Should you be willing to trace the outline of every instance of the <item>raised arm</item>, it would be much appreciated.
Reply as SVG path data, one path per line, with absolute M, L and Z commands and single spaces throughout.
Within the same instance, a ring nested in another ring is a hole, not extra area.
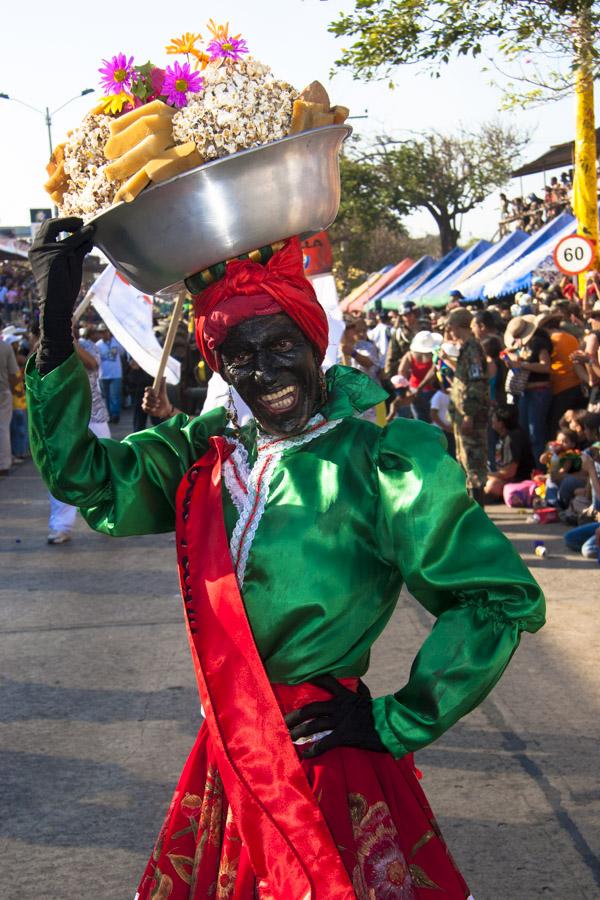
M 71 323 L 73 307 L 79 292 L 84 257 L 91 247 L 92 232 L 76 218 L 46 222 L 39 231 L 30 256 L 41 299 L 40 310 L 41 339 L 36 357 L 30 359 L 26 370 L 31 447 L 33 458 L 52 494 L 59 499 L 78 507 L 90 525 L 97 530 L 113 535 L 128 535 L 173 530 L 175 497 L 178 484 L 187 469 L 205 451 L 209 435 L 223 432 L 226 418 L 222 409 L 195 419 L 180 415 L 156 427 L 129 437 L 120 442 L 96 438 L 88 429 L 91 407 L 89 382 L 80 357 L 74 353 Z M 62 242 L 57 240 L 59 233 L 66 230 L 74 232 Z

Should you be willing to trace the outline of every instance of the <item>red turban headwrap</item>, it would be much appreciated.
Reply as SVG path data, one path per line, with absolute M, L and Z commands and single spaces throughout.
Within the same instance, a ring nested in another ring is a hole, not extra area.
M 287 240 L 284 247 L 275 253 L 265 265 L 247 260 L 233 260 L 227 263 L 224 277 L 195 296 L 196 339 L 208 366 L 216 372 L 221 368 L 218 349 L 225 339 L 229 330 L 243 320 L 259 315 L 270 315 L 283 312 L 291 318 L 315 347 L 322 363 L 328 344 L 328 326 L 326 313 L 318 301 L 313 286 L 304 274 L 302 249 L 298 237 Z

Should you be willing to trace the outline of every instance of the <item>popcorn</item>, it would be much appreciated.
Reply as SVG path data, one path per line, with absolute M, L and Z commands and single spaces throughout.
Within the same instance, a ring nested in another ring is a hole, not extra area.
M 224 59 L 217 64 L 209 65 L 203 71 L 204 84 L 202 92 L 189 94 L 187 105 L 175 114 L 173 121 L 173 134 L 177 143 L 194 141 L 203 161 L 224 157 L 242 150 L 279 140 L 290 133 L 293 104 L 299 95 L 291 85 L 275 79 L 269 67 L 249 57 L 235 61 Z
M 109 127 L 112 117 L 92 112 L 85 116 L 79 127 L 69 135 L 64 148 L 65 172 L 69 177 L 69 190 L 64 194 L 61 205 L 61 214 L 65 216 L 79 216 L 86 221 L 111 206 L 119 185 L 107 180 L 105 170 L 108 163 L 104 155 L 104 148 L 110 136 Z
M 208 162 L 279 140 L 291 134 L 344 121 L 349 111 L 344 107 L 331 107 L 326 89 L 315 81 L 300 93 L 288 83 L 275 79 L 269 67 L 248 55 L 246 40 L 230 34 L 228 24 L 218 26 L 211 19 L 207 27 L 211 37 L 207 45 L 200 34 L 187 32 L 166 45 L 166 54 L 185 55 L 186 62 L 161 69 L 150 62 L 138 65 L 125 53 L 116 54 L 99 69 L 106 96 L 83 120 L 80 126 L 69 134 L 66 142 L 57 146 L 47 167 L 49 178 L 44 187 L 65 216 L 75 215 L 88 220 L 121 201 L 131 202 L 152 183 L 156 184 Z

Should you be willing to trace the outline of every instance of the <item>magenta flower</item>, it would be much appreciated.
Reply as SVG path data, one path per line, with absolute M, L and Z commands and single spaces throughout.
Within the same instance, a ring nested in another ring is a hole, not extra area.
M 104 67 L 98 70 L 102 77 L 101 83 L 107 95 L 116 94 L 131 87 L 131 82 L 134 71 L 133 62 L 135 58 L 131 57 L 127 58 L 124 53 L 119 53 L 110 60 L 102 60 Z
M 181 66 L 178 61 L 175 61 L 173 67 L 167 66 L 164 75 L 164 79 L 162 87 L 162 93 L 167 99 L 168 103 L 179 108 L 186 106 L 187 102 L 186 95 L 189 92 L 198 92 L 202 89 L 204 82 L 202 78 L 198 72 L 194 72 L 190 69 L 190 65 L 186 62 Z
M 225 35 L 218 37 L 211 41 L 207 48 L 207 50 L 211 57 L 211 61 L 221 58 L 226 59 L 226 58 L 238 61 L 242 55 L 249 52 L 246 40 Z

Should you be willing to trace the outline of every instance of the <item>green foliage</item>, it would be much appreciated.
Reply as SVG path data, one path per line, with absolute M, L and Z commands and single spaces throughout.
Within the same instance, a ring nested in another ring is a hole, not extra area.
M 374 237 L 384 230 L 388 239 L 393 243 L 395 239 L 405 238 L 406 232 L 400 221 L 399 213 L 409 212 L 406 206 L 400 210 L 392 209 L 390 202 L 390 193 L 383 174 L 377 164 L 365 159 L 360 159 L 355 156 L 343 156 L 340 161 L 342 187 L 340 209 L 336 221 L 329 231 L 337 264 L 337 275 L 344 289 L 356 278 L 361 279 L 365 274 L 382 267 L 386 262 L 379 263 L 379 241 Z
M 336 263 L 336 274 L 344 292 L 367 275 L 407 256 L 416 258 L 426 253 L 445 253 L 457 244 L 460 234 L 461 217 L 479 205 L 489 193 L 505 184 L 527 138 L 513 129 L 491 123 L 483 125 L 477 132 L 447 136 L 432 132 L 419 138 L 400 142 L 381 136 L 373 147 L 363 148 L 357 140 L 341 161 L 342 196 L 339 215 L 330 232 Z M 416 240 L 408 235 L 401 218 L 419 209 L 428 210 L 436 224 L 439 236 Z
M 442 65 L 457 57 L 481 57 L 492 44 L 507 63 L 521 63 L 524 54 L 535 54 L 538 58 L 551 56 L 558 69 L 549 72 L 546 62 L 540 68 L 526 69 L 510 74 L 513 79 L 528 84 L 523 92 L 511 87 L 507 92 L 507 105 L 525 104 L 559 96 L 572 87 L 573 74 L 578 65 L 583 44 L 597 75 L 599 69 L 600 53 L 592 37 L 600 31 L 600 3 L 593 0 L 434 0 L 428 3 L 417 0 L 356 0 L 354 11 L 339 16 L 328 29 L 338 37 L 352 38 L 352 42 L 335 62 L 335 67 L 350 69 L 356 79 L 390 78 L 398 65 L 419 64 L 438 77 Z M 585 37 L 576 33 L 584 23 Z
M 399 142 L 382 137 L 372 152 L 372 157 L 388 186 L 391 208 L 402 215 L 406 209 L 425 209 L 433 216 L 440 234 L 441 248 L 444 253 L 456 246 L 460 233 L 460 220 L 462 216 L 479 206 L 492 191 L 501 187 L 508 181 L 516 160 L 527 142 L 527 137 L 512 128 L 493 123 L 483 124 L 477 133 L 462 132 L 453 136 L 431 132 L 418 139 Z

